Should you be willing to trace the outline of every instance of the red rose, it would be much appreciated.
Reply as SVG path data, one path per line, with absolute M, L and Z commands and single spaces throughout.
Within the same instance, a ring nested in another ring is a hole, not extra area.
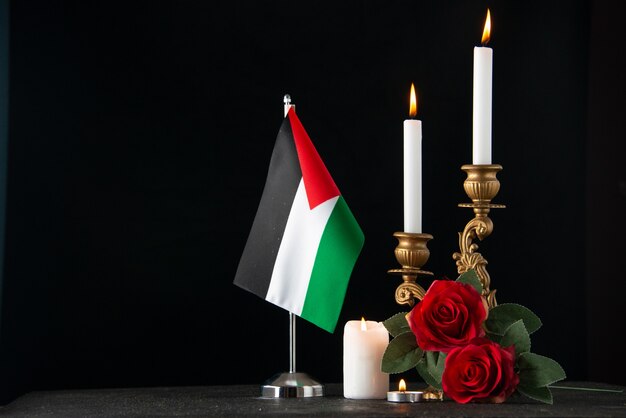
M 453 348 L 466 345 L 473 338 L 485 336 L 485 332 L 482 325 L 487 316 L 487 310 L 484 300 L 472 286 L 454 281 L 434 281 L 426 293 L 422 301 L 417 304 L 407 316 L 408 324 L 415 335 L 419 346 L 423 350 L 448 352 Z
M 476 338 L 464 347 L 455 348 L 447 355 L 442 380 L 443 390 L 445 394 L 457 402 L 466 403 L 473 400 L 500 403 L 504 402 L 515 390 L 519 382 L 519 376 L 514 372 L 515 354 L 514 346 L 503 348 L 498 344 L 485 338 Z

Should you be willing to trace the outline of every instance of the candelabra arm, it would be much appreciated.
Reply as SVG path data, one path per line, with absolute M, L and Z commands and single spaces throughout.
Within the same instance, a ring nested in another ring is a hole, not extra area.
M 459 233 L 459 252 L 453 253 L 453 258 L 456 262 L 457 270 L 459 274 L 463 273 L 471 269 L 475 270 L 483 286 L 483 295 L 487 300 L 489 307 L 497 306 L 495 295 L 496 291 L 490 289 L 491 280 L 486 268 L 488 262 L 478 251 L 478 245 L 474 242 L 476 238 L 482 241 L 493 232 L 493 222 L 488 216 L 492 208 L 504 208 L 504 205 L 491 204 L 492 200 L 497 194 L 501 186 L 496 176 L 503 167 L 494 163 L 487 165 L 463 165 L 461 169 L 467 173 L 467 178 L 464 183 L 464 188 L 472 203 L 459 204 L 460 207 L 472 208 L 475 215 L 466 225 L 462 233 Z
M 403 305 L 408 305 L 413 308 L 416 300 L 422 300 L 425 294 L 425 290 L 419 285 L 414 282 L 416 278 L 415 276 L 411 276 L 406 278 L 402 277 L 405 281 L 397 287 L 395 294 L 395 299 L 398 304 Z
M 477 238 L 481 241 L 492 233 L 493 229 L 493 223 L 489 217 L 485 216 L 477 216 L 466 225 L 463 232 L 459 234 L 459 247 L 461 251 L 453 253 L 453 258 L 456 262 L 457 272 L 461 274 L 473 268 L 478 276 L 483 287 L 483 294 L 487 299 L 489 306 L 492 307 L 497 305 L 495 297 L 496 290 L 490 291 L 490 285 L 491 283 L 489 274 L 486 269 L 487 261 L 478 251 L 478 245 L 473 241 Z
M 433 276 L 432 272 L 422 270 L 423 265 L 428 261 L 430 253 L 427 247 L 427 242 L 433 238 L 431 234 L 399 232 L 393 234 L 398 240 L 398 244 L 394 251 L 396 259 L 402 268 L 389 270 L 388 273 L 402 276 L 403 283 L 398 286 L 395 293 L 395 299 L 398 304 L 413 307 L 417 301 L 423 299 L 426 291 L 416 282 L 417 276 Z

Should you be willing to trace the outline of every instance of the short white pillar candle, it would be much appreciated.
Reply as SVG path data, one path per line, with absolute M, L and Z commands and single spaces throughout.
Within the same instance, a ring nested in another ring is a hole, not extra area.
M 344 330 L 343 366 L 344 380 L 343 378 L 344 397 L 352 399 L 386 399 L 389 388 L 389 375 L 381 371 L 381 364 L 383 355 L 389 342 L 389 335 L 382 323 L 371 321 L 347 321 Z

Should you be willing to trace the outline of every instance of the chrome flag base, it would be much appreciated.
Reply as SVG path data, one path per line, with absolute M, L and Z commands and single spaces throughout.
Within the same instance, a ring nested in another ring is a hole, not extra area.
M 306 373 L 296 372 L 296 315 L 290 312 L 289 315 L 289 337 L 290 341 L 289 352 L 289 372 L 280 373 L 275 375 L 269 379 L 261 386 L 262 391 L 261 398 L 303 398 L 324 396 L 324 386 Z
M 276 375 L 266 381 L 262 386 L 262 398 L 303 398 L 324 396 L 324 386 L 305 373 L 295 372 L 285 372 Z

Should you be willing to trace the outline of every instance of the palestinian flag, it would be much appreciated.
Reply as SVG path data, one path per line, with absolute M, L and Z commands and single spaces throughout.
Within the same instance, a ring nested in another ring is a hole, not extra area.
M 351 272 L 363 245 L 364 235 L 295 113 L 291 107 L 278 133 L 263 193 L 251 231 L 238 267 L 234 283 L 238 286 L 301 317 L 330 332 L 334 331 L 342 306 Z

